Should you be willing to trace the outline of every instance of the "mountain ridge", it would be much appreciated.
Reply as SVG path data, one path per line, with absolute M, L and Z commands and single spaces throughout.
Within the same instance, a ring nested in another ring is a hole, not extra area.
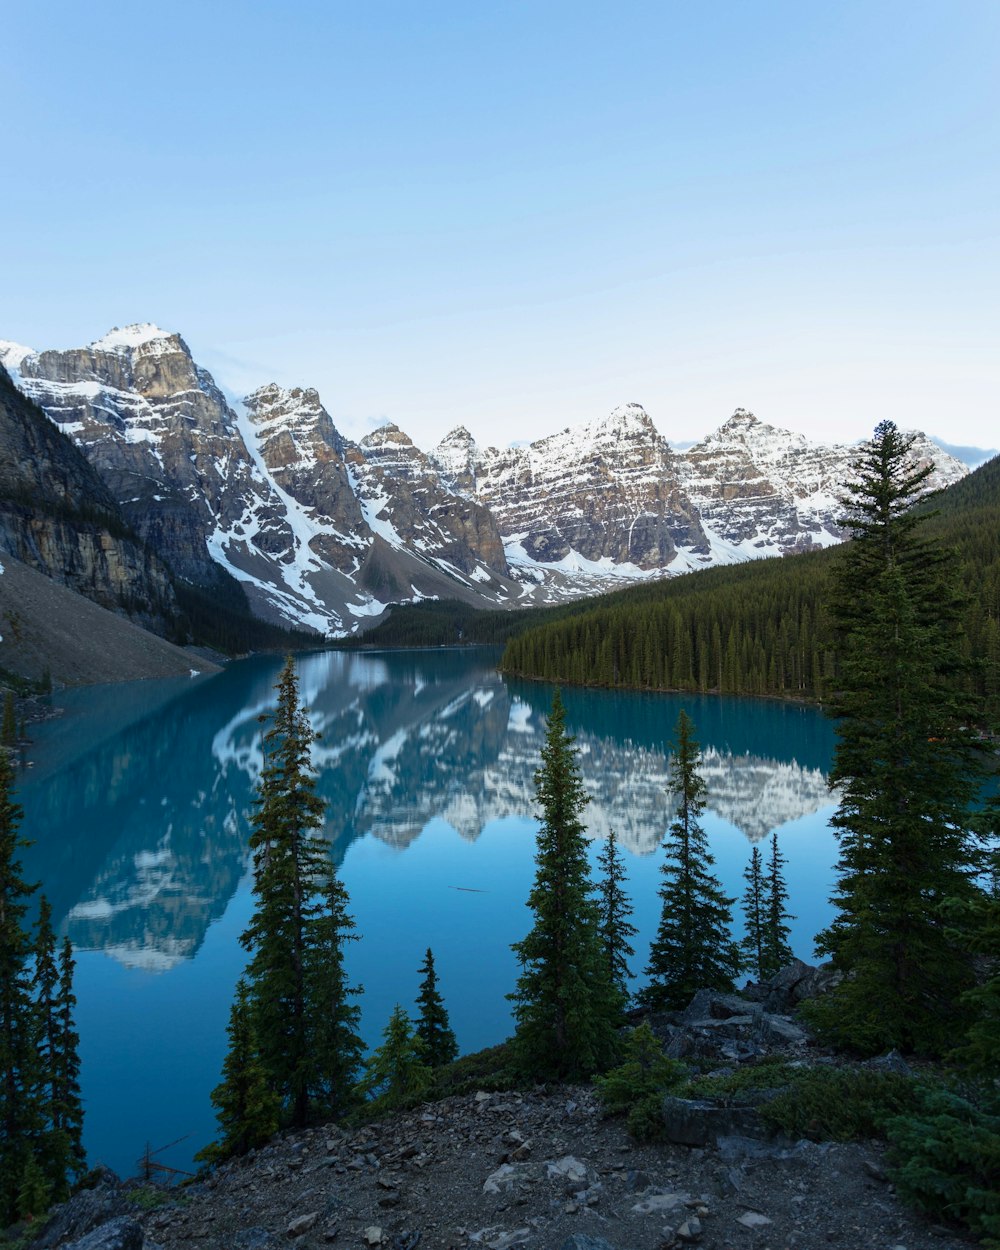
M 94 466 L 137 535 L 185 582 L 210 591 L 221 569 L 239 579 L 256 616 L 331 637 L 348 636 L 381 617 L 391 604 L 447 597 L 486 607 L 536 606 L 708 566 L 823 547 L 841 540 L 836 492 L 855 448 L 840 444 L 818 444 L 770 426 L 740 408 L 714 432 L 685 450 L 673 450 L 640 403 L 619 404 L 608 417 L 550 434 L 522 447 L 483 447 L 460 425 L 427 453 L 390 422 L 354 442 L 339 432 L 316 389 L 267 384 L 232 404 L 180 337 L 147 322 L 111 330 L 84 348 L 38 352 L 0 340 L 0 353 L 21 389 L 71 438 Z M 945 486 L 969 471 L 921 435 L 920 454 L 937 462 L 932 486 Z

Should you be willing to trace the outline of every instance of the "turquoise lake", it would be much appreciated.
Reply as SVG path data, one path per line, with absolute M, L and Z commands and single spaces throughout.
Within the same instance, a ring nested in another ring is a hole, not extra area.
M 261 763 L 261 715 L 273 706 L 280 657 L 254 657 L 213 676 L 90 688 L 57 695 L 63 715 L 38 727 L 16 795 L 25 810 L 25 874 L 43 885 L 60 928 L 74 943 L 88 1159 L 131 1175 L 147 1143 L 155 1150 L 182 1138 L 158 1158 L 181 1169 L 216 1132 L 208 1094 L 219 1079 L 231 995 L 246 958 L 238 940 L 253 907 L 247 850 L 248 816 Z M 533 785 L 552 687 L 501 679 L 488 649 L 354 655 L 329 651 L 299 658 L 300 692 L 322 737 L 314 753 L 318 791 L 327 804 L 326 837 L 348 891 L 361 940 L 350 945 L 346 961 L 354 984 L 362 984 L 363 1036 L 376 1044 L 396 1002 L 411 1010 L 424 950 L 432 947 L 445 1000 L 463 1053 L 500 1041 L 510 1032 L 508 1001 L 518 971 L 510 947 L 531 925 L 525 902 L 532 880 L 536 820 Z M 681 706 L 695 720 L 709 795 L 704 823 L 724 888 L 739 899 L 751 845 L 777 830 L 787 863 L 795 951 L 811 960 L 814 935 L 829 921 L 836 843 L 827 823 L 835 807 L 826 783 L 834 744 L 833 726 L 815 709 L 766 701 L 565 689 L 563 695 L 590 801 L 586 815 L 595 855 L 612 827 L 624 849 L 635 912 L 637 985 L 658 920 L 659 846 L 669 818 L 667 744 Z M 733 932 L 743 932 L 738 903 Z

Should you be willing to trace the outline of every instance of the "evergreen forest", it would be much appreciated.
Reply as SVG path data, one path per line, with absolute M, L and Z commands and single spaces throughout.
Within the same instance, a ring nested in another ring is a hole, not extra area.
M 553 613 L 507 640 L 500 668 L 508 674 L 576 684 L 826 700 L 838 686 L 841 670 L 828 607 L 832 572 L 843 557 L 842 547 L 784 558 L 713 569 L 623 591 Z M 1000 693 L 1000 458 L 995 458 L 949 489 L 921 501 L 916 510 L 927 517 L 926 535 L 951 552 L 968 598 L 958 645 L 971 666 L 965 678 L 975 692 L 995 699 Z

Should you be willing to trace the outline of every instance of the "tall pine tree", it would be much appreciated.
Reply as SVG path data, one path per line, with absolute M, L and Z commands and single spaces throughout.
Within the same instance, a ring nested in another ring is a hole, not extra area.
M 628 920 L 634 910 L 628 895 L 623 888 L 626 881 L 624 863 L 614 830 L 610 830 L 606 843 L 597 860 L 601 875 L 598 884 L 598 901 L 599 931 L 607 974 L 620 996 L 623 1004 L 627 1003 L 629 996 L 629 985 L 632 975 L 628 962 L 636 953 L 629 940 L 637 934 L 637 928 Z
M 928 515 L 911 510 L 930 470 L 914 461 L 912 437 L 902 435 L 891 422 L 883 422 L 856 462 L 856 479 L 847 485 L 851 539 L 839 557 L 832 608 L 841 660 L 840 687 L 833 702 L 839 737 L 830 783 L 839 786 L 842 800 L 833 821 L 840 843 L 834 922 L 818 939 L 818 949 L 847 974 L 840 987 L 815 1005 L 815 1017 L 833 1039 L 867 1053 L 890 1047 L 937 1053 L 955 1037 L 962 994 L 973 985 L 968 936 L 943 913 L 944 900 L 969 901 L 975 894 L 970 808 L 978 793 L 979 749 L 973 734 L 978 710 L 969 695 L 961 654 L 962 597 L 956 588 L 954 561 L 924 538 L 921 528 Z
M 639 1001 L 655 1010 L 683 1009 L 699 989 L 732 990 L 742 966 L 742 958 L 730 932 L 730 909 L 735 900 L 727 897 L 710 869 L 714 862 L 699 818 L 704 808 L 706 787 L 698 771 L 700 751 L 690 716 L 682 709 L 676 723 L 668 791 L 678 799 L 678 813 L 668 829 L 664 845 L 666 856 L 661 869 L 664 878 L 659 893 L 662 904 L 661 918 L 646 970 L 652 981 L 638 994 Z
M 43 1125 L 39 1103 L 38 1088 L 40 1076 L 36 1055 L 37 1016 L 31 990 L 31 968 L 32 946 L 25 924 L 28 900 L 34 888 L 23 881 L 19 853 L 27 844 L 18 831 L 22 810 L 12 797 L 13 780 L 7 752 L 0 749 L 0 1223 L 12 1223 L 18 1216 L 21 1204 L 21 1188 L 27 1172 L 40 1169 L 34 1155 Z
M 795 918 L 787 912 L 788 891 L 782 870 L 785 860 L 780 851 L 777 833 L 771 832 L 771 853 L 768 861 L 765 885 L 765 909 L 763 978 L 770 978 L 794 959 L 790 943 L 790 928 L 787 922 Z
M 424 962 L 418 970 L 422 976 L 417 1001 L 419 1010 L 416 1025 L 416 1032 L 423 1045 L 425 1061 L 433 1068 L 452 1062 L 458 1055 L 457 1040 L 451 1027 L 443 999 L 437 987 L 438 981 L 432 951 L 428 946 Z
M 211 1102 L 215 1108 L 221 1132 L 220 1140 L 201 1150 L 195 1158 L 212 1163 L 236 1155 L 241 1155 L 263 1144 L 279 1130 L 281 1106 L 279 1097 L 270 1087 L 256 1041 L 246 981 L 242 977 L 237 985 L 227 1030 L 229 1044 L 223 1067 L 222 1080 L 211 1093 Z
M 765 946 L 765 932 L 767 909 L 762 857 L 759 849 L 755 844 L 751 850 L 751 857 L 744 871 L 746 886 L 742 902 L 746 925 L 746 931 L 740 945 L 744 961 L 744 967 L 758 982 L 766 979 Z
M 523 968 L 511 998 L 516 1025 L 513 1047 L 514 1061 L 523 1074 L 538 1079 L 570 1080 L 585 1077 L 608 1068 L 615 1056 L 620 1000 L 608 975 L 600 940 L 598 910 L 593 895 L 582 814 L 588 800 L 577 765 L 573 738 L 566 732 L 564 706 L 557 690 L 548 721 L 541 766 L 535 773 L 536 796 L 543 815 L 537 838 L 535 880 L 527 902 L 535 921 L 527 936 L 512 947 Z
M 24 882 L 18 852 L 28 844 L 19 835 L 21 810 L 12 797 L 13 779 L 7 752 L 0 749 L 0 1224 L 40 1213 L 48 1203 L 67 1196 L 70 1176 L 83 1170 L 82 1109 L 79 1095 L 77 1041 L 72 1021 L 72 957 L 58 964 L 49 903 L 41 898 L 36 936 L 32 939 L 26 926 L 27 902 L 36 887 Z
M 299 1128 L 312 1118 L 340 1114 L 352 1100 L 353 1079 L 363 1049 L 357 1030 L 359 1016 L 343 968 L 342 951 L 354 923 L 348 915 L 346 891 L 336 877 L 320 832 L 325 807 L 316 793 L 310 750 L 316 737 L 305 709 L 300 707 L 294 663 L 289 656 L 279 676 L 277 706 L 264 740 L 265 755 L 250 843 L 254 859 L 255 913 L 240 940 L 251 954 L 246 973 L 249 1050 L 266 1075 L 269 1089 L 278 1099 L 284 1122 Z M 228 1138 L 239 1139 L 241 1129 L 223 1124 Z M 251 1075 L 232 1072 L 230 1078 L 248 1081 Z

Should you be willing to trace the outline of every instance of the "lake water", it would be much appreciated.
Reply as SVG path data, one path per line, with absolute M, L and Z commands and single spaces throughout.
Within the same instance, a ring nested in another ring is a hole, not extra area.
M 58 923 L 74 942 L 88 1158 L 130 1175 L 147 1142 L 155 1149 L 184 1139 L 158 1157 L 181 1169 L 216 1132 L 208 1093 L 218 1081 L 233 988 L 246 958 L 237 940 L 251 913 L 247 819 L 261 763 L 261 713 L 272 707 L 280 658 L 257 656 L 210 677 L 88 688 L 59 695 L 64 715 L 39 727 L 17 790 L 25 812 L 25 876 L 43 883 Z M 351 944 L 346 961 L 353 981 L 364 985 L 362 1029 L 368 1043 L 377 1042 L 395 1003 L 411 1010 L 424 950 L 432 946 L 445 1000 L 463 1053 L 495 1043 L 509 1034 L 508 1002 L 518 972 L 510 947 L 531 925 L 525 902 L 532 880 L 536 822 L 533 785 L 552 687 L 500 679 L 490 650 L 374 654 L 317 653 L 299 658 L 300 689 L 322 738 L 315 752 L 319 792 L 327 804 L 326 837 L 349 893 L 361 941 Z M 810 960 L 814 935 L 827 924 L 836 845 L 827 823 L 834 809 L 825 781 L 833 750 L 833 727 L 814 709 L 765 701 L 566 689 L 563 696 L 591 803 L 585 813 L 595 850 L 612 827 L 625 851 L 638 932 L 634 970 L 641 974 L 659 918 L 659 845 L 669 819 L 667 743 L 682 705 L 696 723 L 709 794 L 704 823 L 724 888 L 739 899 L 751 844 L 777 830 L 787 862 L 795 953 Z

